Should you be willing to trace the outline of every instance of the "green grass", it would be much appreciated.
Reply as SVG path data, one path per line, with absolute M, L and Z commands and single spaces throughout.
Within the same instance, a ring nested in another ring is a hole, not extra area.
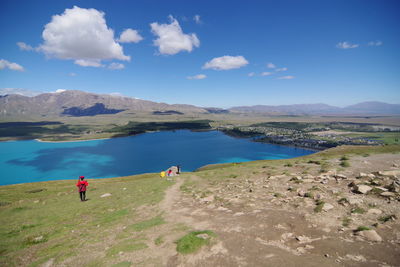
M 396 215 L 392 214 L 388 215 L 387 215 L 379 217 L 378 220 L 382 223 L 388 222 L 389 221 L 393 221 L 397 219 Z
M 0 199 L 4 202 L 11 203 L 0 207 L 0 249 L 1 253 L 0 264 L 4 266 L 23 265 L 25 255 L 31 255 L 30 262 L 41 262 L 54 257 L 57 262 L 79 253 L 80 249 L 102 247 L 104 246 L 105 238 L 119 229 L 126 225 L 135 225 L 133 229 L 147 229 L 163 222 L 160 216 L 144 222 L 138 222 L 134 211 L 137 207 L 145 205 L 153 206 L 163 199 L 165 189 L 172 183 L 159 178 L 157 173 L 121 178 L 88 180 L 89 184 L 87 195 L 88 201 L 80 202 L 74 181 L 56 181 L 5 186 L 0 186 Z M 105 193 L 112 193 L 111 197 L 103 198 L 99 197 Z M 35 250 L 34 254 L 30 253 L 31 249 Z
M 351 211 L 351 213 L 358 214 L 364 214 L 366 212 L 363 208 L 357 207 L 355 209 L 354 207 Z
M 350 167 L 350 165 L 349 161 L 346 160 L 342 160 L 340 164 L 340 166 L 346 168 L 346 167 Z
M 163 236 L 161 236 L 157 237 L 154 241 L 154 244 L 158 246 L 159 246 L 164 243 L 164 241 Z
M 179 253 L 184 254 L 188 254 L 193 253 L 199 250 L 202 246 L 210 244 L 211 239 L 216 236 L 215 235 L 212 231 L 206 230 L 204 231 L 194 231 L 189 233 L 178 240 L 176 242 L 177 246 L 176 249 Z M 201 234 L 207 234 L 209 238 L 205 239 L 204 239 L 197 236 Z
M 165 223 L 164 219 L 160 216 L 158 216 L 151 219 L 134 224 L 131 226 L 129 227 L 135 231 L 143 231 L 150 228 L 160 225 Z
M 321 212 L 323 207 L 325 203 L 324 201 L 318 200 L 316 203 L 316 207 L 314 208 L 314 212 L 318 213 Z
M 342 222 L 342 226 L 347 227 L 349 226 L 352 221 L 352 219 L 347 217 L 345 218 L 343 218 Z
M 106 254 L 108 255 L 106 256 L 113 256 L 118 254 L 121 252 L 125 253 L 126 252 L 131 252 L 147 248 L 148 247 L 145 243 L 136 241 L 133 239 L 128 239 L 130 240 L 126 240 L 114 246 L 107 250 Z
M 371 228 L 366 226 L 359 226 L 356 230 L 356 232 L 365 231 L 371 230 Z

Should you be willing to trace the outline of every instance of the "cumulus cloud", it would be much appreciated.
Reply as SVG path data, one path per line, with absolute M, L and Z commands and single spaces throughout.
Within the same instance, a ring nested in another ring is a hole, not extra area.
M 357 44 L 353 44 L 349 42 L 345 41 L 343 42 L 339 42 L 336 46 L 337 48 L 342 49 L 350 49 L 359 47 L 359 45 Z
M 144 39 L 143 38 L 138 32 L 139 31 L 135 30 L 128 28 L 122 32 L 118 40 L 118 42 L 125 43 L 137 43 Z
M 269 76 L 273 74 L 270 72 L 263 72 L 262 71 L 261 76 Z
M 255 76 L 255 73 L 253 72 L 251 72 L 247 74 L 249 75 L 247 76 L 251 77 Z
M 108 68 L 113 70 L 117 70 L 124 69 L 125 67 L 125 65 L 120 63 L 116 63 L 114 62 L 110 64 L 109 64 Z
M 76 73 L 72 72 L 68 74 L 69 76 L 73 77 L 77 75 Z
M 30 51 L 35 50 L 33 47 L 23 42 L 17 42 L 17 46 L 21 49 L 20 50 L 26 51 Z
M 281 68 L 277 68 L 276 70 L 277 72 L 286 71 L 289 69 L 285 67 Z
M 160 54 L 169 55 L 173 55 L 178 53 L 182 51 L 186 51 L 191 52 L 195 46 L 199 48 L 200 42 L 195 33 L 188 34 L 184 34 L 177 20 L 170 15 L 169 17 L 171 24 L 160 24 L 156 22 L 150 24 L 151 30 L 154 35 L 158 37 L 157 39 L 153 41 L 154 45 L 157 46 Z
M 296 78 L 293 76 L 288 75 L 290 76 L 282 76 L 277 78 L 277 79 L 281 79 L 288 80 Z
M 378 40 L 376 41 L 372 41 L 368 43 L 368 46 L 379 46 L 383 45 L 383 42 Z
M 267 68 L 273 69 L 276 68 L 276 65 L 272 63 L 267 63 Z
M 220 57 L 214 58 L 208 62 L 205 63 L 202 68 L 204 69 L 225 70 L 236 69 L 244 66 L 248 64 L 249 62 L 242 56 L 224 56 Z
M 20 65 L 16 63 L 10 62 L 6 60 L 2 59 L 0 59 L 0 70 L 7 69 L 13 70 L 16 71 L 24 71 L 24 68 Z
M 193 18 L 193 19 L 196 23 L 197 24 L 202 24 L 202 22 L 200 16 L 201 15 L 195 15 Z
M 62 93 L 68 90 L 66 89 L 58 89 L 55 91 L 50 93 Z
M 189 76 L 188 75 L 187 79 L 192 80 L 196 80 L 205 79 L 207 76 L 203 74 L 197 74 L 199 75 Z
M 114 31 L 107 26 L 106 21 L 104 17 L 104 13 L 93 8 L 89 9 L 81 8 L 75 6 L 70 9 L 65 9 L 64 13 L 60 15 L 54 15 L 49 23 L 46 25 L 42 35 L 44 42 L 39 46 L 38 50 L 44 52 L 47 56 L 60 59 L 73 60 L 77 64 L 83 66 L 102 67 L 101 61 L 106 60 L 115 59 L 129 61 L 131 57 L 124 54 L 122 46 L 114 40 Z

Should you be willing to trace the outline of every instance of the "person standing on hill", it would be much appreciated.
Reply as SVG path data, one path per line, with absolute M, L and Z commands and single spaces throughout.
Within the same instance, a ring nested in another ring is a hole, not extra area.
M 80 176 L 78 181 L 76 185 L 78 187 L 78 191 L 79 191 L 81 201 L 86 201 L 86 187 L 88 186 L 88 182 L 85 180 L 83 179 L 85 178 L 84 176 Z

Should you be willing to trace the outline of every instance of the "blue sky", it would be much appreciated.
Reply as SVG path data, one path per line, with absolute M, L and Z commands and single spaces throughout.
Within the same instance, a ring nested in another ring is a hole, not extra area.
M 52 92 L 58 89 L 73 89 L 97 93 L 115 93 L 160 102 L 222 107 L 263 104 L 272 105 L 304 103 L 322 103 L 343 106 L 365 101 L 380 101 L 400 104 L 400 2 L 384 0 L 302 1 L 298 0 L 262 1 L 87 1 L 43 1 L 1 0 L 0 5 L 0 89 L 15 88 L 43 92 Z M 120 34 L 129 29 L 124 36 Z

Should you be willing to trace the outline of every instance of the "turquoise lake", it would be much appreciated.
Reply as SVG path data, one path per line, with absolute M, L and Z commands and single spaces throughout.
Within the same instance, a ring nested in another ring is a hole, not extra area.
M 148 133 L 127 137 L 99 140 L 71 142 L 39 142 L 35 140 L 0 142 L 0 185 L 67 179 L 75 179 L 81 175 L 91 178 L 104 178 L 162 171 L 173 165 L 181 165 L 183 171 L 192 171 L 204 165 L 216 163 L 241 162 L 265 159 L 283 159 L 297 157 L 313 153 L 316 151 L 298 148 L 253 142 L 249 139 L 233 138 L 218 131 L 198 132 L 193 132 L 185 130 Z

